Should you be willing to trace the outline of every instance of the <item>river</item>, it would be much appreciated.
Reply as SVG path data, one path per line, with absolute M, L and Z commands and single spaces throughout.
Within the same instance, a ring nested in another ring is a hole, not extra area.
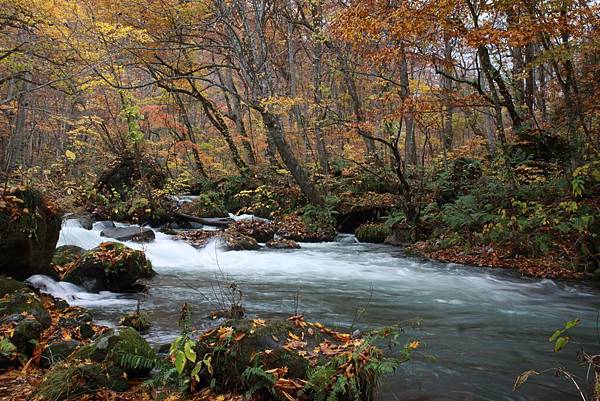
M 298 250 L 223 251 L 215 241 L 200 250 L 157 231 L 155 240 L 148 244 L 126 243 L 131 247 L 145 250 L 158 274 L 150 283 L 149 293 L 141 297 L 141 308 L 150 315 L 154 327 L 146 338 L 153 343 L 167 343 L 176 334 L 180 305 L 185 302 L 192 305 L 196 327 L 206 327 L 213 322 L 206 318 L 213 306 L 219 283 L 235 282 L 243 293 L 243 304 L 249 315 L 264 318 L 303 313 L 307 319 L 341 327 L 379 327 L 417 318 L 421 319 L 420 327 L 407 330 L 406 339 L 420 338 L 425 353 L 435 356 L 435 361 L 425 354 L 406 364 L 394 375 L 386 377 L 381 386 L 380 399 L 385 401 L 406 400 L 525 400 L 556 401 L 577 399 L 575 388 L 564 379 L 550 375 L 534 379 L 516 393 L 512 391 L 513 380 L 521 371 L 565 366 L 583 378 L 587 369 L 577 364 L 576 351 L 583 346 L 591 353 L 598 349 L 597 316 L 600 306 L 599 292 L 588 285 L 524 278 L 506 270 L 476 268 L 432 262 L 406 256 L 396 247 L 357 243 L 353 236 L 343 236 L 336 242 L 304 245 Z M 67 299 L 70 303 L 91 308 L 99 323 L 115 325 L 120 315 L 136 309 L 136 296 L 106 293 L 90 294 L 68 283 L 57 283 L 46 277 L 36 275 L 31 281 L 53 294 Z M 89 249 L 106 240 L 97 229 L 87 231 L 69 220 L 62 230 L 58 245 L 72 244 Z M 575 317 L 582 319 L 582 324 L 571 331 L 574 340 L 561 353 L 554 353 L 548 338 L 554 330 Z

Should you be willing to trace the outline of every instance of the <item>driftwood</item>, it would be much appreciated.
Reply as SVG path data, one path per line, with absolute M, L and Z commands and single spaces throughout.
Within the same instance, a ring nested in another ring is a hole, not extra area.
M 225 217 L 207 218 L 203 218 L 199 217 L 178 212 L 174 215 L 179 218 L 187 221 L 191 221 L 205 225 L 210 226 L 221 228 L 226 228 L 235 221 L 231 218 Z

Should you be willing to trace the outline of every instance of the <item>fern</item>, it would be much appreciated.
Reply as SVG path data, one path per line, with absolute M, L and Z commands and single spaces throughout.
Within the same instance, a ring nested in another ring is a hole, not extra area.
M 116 361 L 118 366 L 126 370 L 150 370 L 157 365 L 158 359 L 154 351 L 139 335 L 134 329 L 128 328 L 123 328 L 119 334 L 120 340 L 114 347 L 112 351 L 112 355 Z
M 247 367 L 242 374 L 242 379 L 250 384 L 252 383 L 251 387 L 246 391 L 245 395 L 249 398 L 259 391 L 263 389 L 268 391 L 273 394 L 275 394 L 273 387 L 276 382 L 275 378 L 272 374 L 268 373 L 264 370 L 262 366 L 257 367 Z

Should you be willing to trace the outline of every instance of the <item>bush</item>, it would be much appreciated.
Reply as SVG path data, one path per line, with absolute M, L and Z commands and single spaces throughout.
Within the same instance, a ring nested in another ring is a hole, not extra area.
M 227 215 L 227 211 L 225 207 L 223 199 L 219 193 L 215 191 L 209 191 L 199 195 L 192 202 L 186 203 L 180 207 L 180 212 L 199 217 L 219 217 Z
M 364 224 L 357 228 L 355 232 L 356 237 L 360 242 L 373 243 L 383 243 L 387 237 L 391 234 L 391 229 L 386 224 L 373 223 Z

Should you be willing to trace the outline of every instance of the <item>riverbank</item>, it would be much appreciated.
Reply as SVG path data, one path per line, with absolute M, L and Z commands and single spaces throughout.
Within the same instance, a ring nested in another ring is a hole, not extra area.
M 514 270 L 527 277 L 547 279 L 586 280 L 592 279 L 590 275 L 563 266 L 569 265 L 572 259 L 560 254 L 550 254 L 533 258 L 515 255 L 508 249 L 496 248 L 492 245 L 486 245 L 472 246 L 467 248 L 460 246 L 454 246 L 443 249 L 437 249 L 428 241 L 423 241 L 407 246 L 407 251 L 411 254 L 418 255 L 435 261 L 484 268 L 498 268 Z

